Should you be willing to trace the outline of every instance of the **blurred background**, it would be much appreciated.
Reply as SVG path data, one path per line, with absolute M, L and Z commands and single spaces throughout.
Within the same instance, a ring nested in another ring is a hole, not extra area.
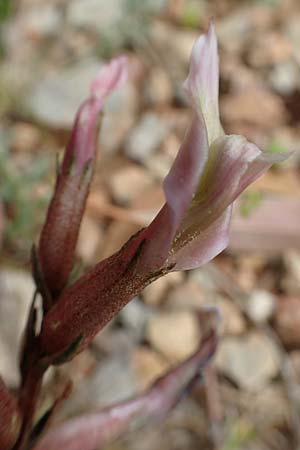
M 56 159 L 66 144 L 77 107 L 87 94 L 90 80 L 105 60 L 125 52 L 129 57 L 130 79 L 126 86 L 111 96 L 106 105 L 99 143 L 98 167 L 78 243 L 78 273 L 116 250 L 135 232 L 150 221 L 163 202 L 161 183 L 174 159 L 191 115 L 182 87 L 187 72 L 191 48 L 198 35 L 207 29 L 209 18 L 214 16 L 220 51 L 220 106 L 222 123 L 227 133 L 243 134 L 262 148 L 275 153 L 293 150 L 294 154 L 284 163 L 273 168 L 244 194 L 236 206 L 229 249 L 205 267 L 186 273 L 173 273 L 157 281 L 131 302 L 95 340 L 92 348 L 62 368 L 49 374 L 41 409 L 49 404 L 53 390 L 69 372 L 75 381 L 75 390 L 58 415 L 60 419 L 126 398 L 143 389 L 168 368 L 190 354 L 196 347 L 201 333 L 197 321 L 197 312 L 203 305 L 216 304 L 223 314 L 222 338 L 213 367 L 207 374 L 207 387 L 199 386 L 163 421 L 128 435 L 109 446 L 109 450 L 289 450 L 300 447 L 300 70 L 300 5 L 298 0 L 47 0 L 0 0 L 0 246 L 0 372 L 11 387 L 17 387 L 19 380 L 17 361 L 20 338 L 33 292 L 29 262 L 32 243 L 37 241 L 55 179 Z

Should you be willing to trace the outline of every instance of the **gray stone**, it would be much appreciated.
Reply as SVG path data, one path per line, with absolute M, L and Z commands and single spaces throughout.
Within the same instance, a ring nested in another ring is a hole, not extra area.
M 153 154 L 159 147 L 163 140 L 167 135 L 169 131 L 169 127 L 167 123 L 162 120 L 158 115 L 149 112 L 144 114 L 136 127 L 132 130 L 127 139 L 125 145 L 125 151 L 128 156 L 137 161 L 142 162 Z
M 108 358 L 103 361 L 91 375 L 82 382 L 77 384 L 70 398 L 65 402 L 60 410 L 58 418 L 65 417 L 72 415 L 79 414 L 86 411 L 92 411 L 108 405 L 112 403 L 120 401 L 130 397 L 134 394 L 136 385 L 134 370 L 130 367 L 127 355 L 119 355 L 115 358 Z
M 69 68 L 57 74 L 49 75 L 37 82 L 25 101 L 25 105 L 36 120 L 45 124 L 50 127 L 69 129 L 73 123 L 75 114 L 81 102 L 88 96 L 90 83 L 95 76 L 101 65 L 98 61 L 91 59 Z
M 273 341 L 272 341 L 263 334 L 259 332 L 252 332 L 242 337 L 232 337 L 224 338 L 220 343 L 217 355 L 216 362 L 218 369 L 228 376 L 242 388 L 249 391 L 254 392 L 264 387 L 278 374 L 280 357 L 278 350 Z
M 84 62 L 69 68 L 57 74 L 49 75 L 37 82 L 33 89 L 25 100 L 25 106 L 29 112 L 38 121 L 52 128 L 65 129 L 69 129 L 72 127 L 76 113 L 81 103 L 89 94 L 89 87 L 92 80 L 100 69 L 102 63 L 94 59 L 89 59 Z M 127 83 L 126 85 L 111 94 L 105 103 L 100 135 L 99 139 L 101 148 L 107 151 L 113 151 L 118 149 L 126 133 L 133 124 L 135 115 L 137 108 L 137 95 L 134 86 Z
M 25 327 L 34 290 L 34 284 L 29 273 L 17 270 L 7 269 L 2 269 L 0 273 L 0 316 L 1 320 L 0 337 L 0 373 L 9 386 L 15 387 L 19 384 L 20 380 L 18 365 L 18 356 L 20 352 L 21 337 Z
M 139 100 L 137 91 L 134 85 L 126 82 L 126 85 L 120 89 L 112 93 L 105 103 L 103 119 L 102 118 L 100 137 L 99 136 L 101 150 L 111 154 L 119 150 L 128 132 L 134 124 L 138 108 Z
M 119 314 L 119 318 L 121 322 L 138 341 L 142 340 L 144 336 L 145 329 L 149 319 L 152 314 L 150 309 L 136 297 L 123 308 Z

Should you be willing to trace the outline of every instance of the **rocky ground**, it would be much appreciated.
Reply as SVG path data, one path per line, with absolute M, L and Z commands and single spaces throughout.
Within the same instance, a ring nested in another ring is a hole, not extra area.
M 129 304 L 95 340 L 91 349 L 59 371 L 49 374 L 49 387 L 71 372 L 75 383 L 74 391 L 59 413 L 61 419 L 132 395 L 146 386 L 169 367 L 192 352 L 200 338 L 196 312 L 204 305 L 218 305 L 223 315 L 222 338 L 213 366 L 207 373 L 207 384 L 196 388 L 166 420 L 129 434 L 111 445 L 108 450 L 292 450 L 300 447 L 300 142 L 300 3 L 296 0 L 241 1 L 235 0 L 48 0 L 3 0 L 0 9 L 0 112 L 3 118 L 0 125 L 0 174 L 2 245 L 0 273 L 0 372 L 10 386 L 16 387 L 19 380 L 17 357 L 20 338 L 33 290 L 29 269 L 29 252 L 33 241 L 37 239 L 53 184 L 56 155 L 66 143 L 76 109 L 86 94 L 91 77 L 104 60 L 123 51 L 129 56 L 130 79 L 127 85 L 111 97 L 106 105 L 99 144 L 98 166 L 78 244 L 78 258 L 80 270 L 111 254 L 136 230 L 150 221 L 163 202 L 161 183 L 175 156 L 191 114 L 182 90 L 182 81 L 186 78 L 190 51 L 196 37 L 206 28 L 210 17 L 214 16 L 219 40 L 221 63 L 221 117 L 226 132 L 243 134 L 260 146 L 274 152 L 294 150 L 293 157 L 270 171 L 243 195 L 235 210 L 229 249 L 205 267 L 186 273 L 173 273 L 155 282 Z M 45 395 L 43 405 L 50 401 Z

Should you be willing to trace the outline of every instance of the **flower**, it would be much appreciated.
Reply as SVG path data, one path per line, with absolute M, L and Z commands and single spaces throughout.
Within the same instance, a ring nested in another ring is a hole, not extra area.
M 233 203 L 246 187 L 257 179 L 274 163 L 286 160 L 287 154 L 269 154 L 262 151 L 254 144 L 249 142 L 245 137 L 237 135 L 225 135 L 220 122 L 218 101 L 219 81 L 219 70 L 217 40 L 213 23 L 211 21 L 208 33 L 199 37 L 192 50 L 189 73 L 184 85 L 193 110 L 193 118 L 172 168 L 164 181 L 164 188 L 166 203 L 152 223 L 144 232 L 144 237 L 147 242 L 143 256 L 143 264 L 154 267 L 173 266 L 172 270 L 183 270 L 195 268 L 206 263 L 227 247 L 229 239 L 229 228 Z
M 125 56 L 120 56 L 101 68 L 91 85 L 89 97 L 82 103 L 76 115 L 69 143 L 66 148 L 63 160 L 58 172 L 54 194 L 48 209 L 47 217 L 41 233 L 38 250 L 38 263 L 40 267 L 40 277 L 44 286 L 53 299 L 56 299 L 67 283 L 74 261 L 74 254 L 80 226 L 92 177 L 96 159 L 97 142 L 99 131 L 99 114 L 103 106 L 105 97 L 124 83 L 127 77 L 127 62 Z
M 197 40 L 192 51 L 189 75 L 184 85 L 193 109 L 193 118 L 174 163 L 164 182 L 166 202 L 151 224 L 128 241 L 120 251 L 96 265 L 71 286 L 65 289 L 58 301 L 49 312 L 43 321 L 40 342 L 42 355 L 53 355 L 52 362 L 68 359 L 85 348 L 100 329 L 110 320 L 136 295 L 148 284 L 171 270 L 183 270 L 197 267 L 209 261 L 224 249 L 228 244 L 232 204 L 245 188 L 256 179 L 274 163 L 285 159 L 287 155 L 270 155 L 263 152 L 255 145 L 242 136 L 225 134 L 220 123 L 218 103 L 218 92 L 219 72 L 216 34 L 212 21 L 208 33 Z

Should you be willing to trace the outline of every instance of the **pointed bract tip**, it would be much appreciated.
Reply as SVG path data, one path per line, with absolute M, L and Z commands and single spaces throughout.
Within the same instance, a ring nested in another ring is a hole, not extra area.
M 118 89 L 124 85 L 128 78 L 128 63 L 126 55 L 121 55 L 102 67 L 101 68 L 91 84 L 91 95 L 98 98 L 102 98 L 109 94 L 112 90 Z

